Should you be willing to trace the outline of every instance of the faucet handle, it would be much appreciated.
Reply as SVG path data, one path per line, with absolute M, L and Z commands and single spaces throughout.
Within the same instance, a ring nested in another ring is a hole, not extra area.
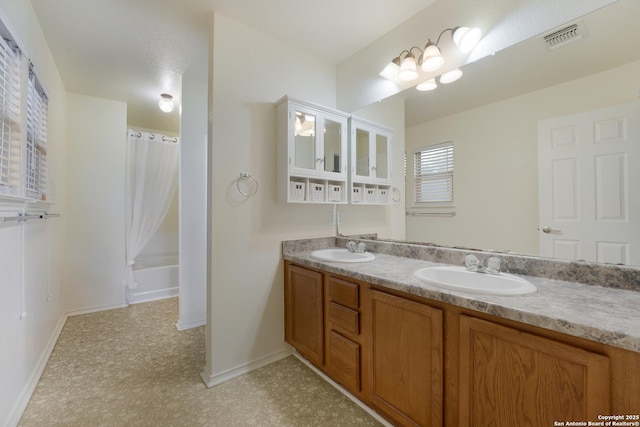
M 351 252 L 355 252 L 356 250 L 356 243 L 353 241 L 348 241 L 347 245 L 346 243 L 346 248 Z
M 364 253 L 366 250 L 366 244 L 363 242 L 359 242 L 357 246 L 357 252 L 360 253 Z
M 486 269 L 487 273 L 493 274 L 497 274 L 500 273 L 501 260 L 499 258 L 495 257 L 490 257 L 487 261 Z
M 478 259 L 475 255 L 469 255 L 465 256 L 465 263 L 467 270 L 472 271 L 478 271 L 479 267 L 480 267 L 480 263 Z

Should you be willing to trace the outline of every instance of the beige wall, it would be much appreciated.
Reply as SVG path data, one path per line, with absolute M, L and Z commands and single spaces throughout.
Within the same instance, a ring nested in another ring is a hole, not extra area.
M 423 241 L 456 246 L 461 245 L 477 248 L 513 251 L 530 254 L 538 254 L 538 209 L 537 122 L 543 119 L 637 101 L 640 84 L 640 61 L 625 66 L 549 88 L 408 128 L 405 133 L 408 159 L 416 148 L 453 140 L 455 149 L 454 182 L 456 216 L 452 218 L 406 217 L 406 239 Z M 407 200 L 412 201 L 412 187 L 409 181 Z M 411 162 L 408 161 L 408 177 L 413 173 Z
M 70 225 L 67 238 L 65 294 L 66 308 L 71 311 L 79 310 L 113 308 L 125 305 L 125 290 L 121 283 L 125 260 L 124 223 L 124 205 L 126 142 L 126 117 L 127 107 L 125 103 L 75 94 L 68 94 L 68 144 L 67 173 L 68 207 L 67 220 Z
M 282 240 L 333 235 L 335 228 L 328 223 L 332 205 L 285 204 L 276 202 L 276 118 L 274 102 L 286 95 L 335 108 L 335 66 L 220 15 L 214 15 L 212 140 L 213 160 L 210 188 L 213 206 L 210 214 L 213 223 L 212 242 L 209 312 L 209 364 L 205 370 L 205 380 L 211 384 L 277 357 L 288 354 L 291 349 L 284 343 L 283 276 L 281 245 Z M 259 181 L 258 194 L 246 200 L 235 189 L 235 181 L 241 172 L 250 173 Z M 372 217 L 366 221 L 368 231 L 390 233 L 390 216 L 374 207 Z

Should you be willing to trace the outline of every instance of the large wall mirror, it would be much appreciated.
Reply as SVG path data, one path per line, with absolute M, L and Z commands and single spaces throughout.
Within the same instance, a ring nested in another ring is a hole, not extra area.
M 623 105 L 632 106 L 640 103 L 640 50 L 635 45 L 640 38 L 640 27 L 634 21 L 640 14 L 640 3 L 636 0 L 620 0 L 568 24 L 578 24 L 577 37 L 573 41 L 550 48 L 542 34 L 465 66 L 463 79 L 424 94 L 412 88 L 394 96 L 403 98 L 405 107 L 405 146 L 407 170 L 406 189 L 406 240 L 453 246 L 536 255 L 551 256 L 544 249 L 544 238 L 561 240 L 559 223 L 546 224 L 539 210 L 555 193 L 556 203 L 566 201 L 556 188 L 539 192 L 539 178 L 556 173 L 539 155 L 540 126 L 562 117 L 606 111 L 611 107 Z M 617 150 L 604 170 L 605 185 L 597 188 L 604 203 L 615 204 L 617 214 L 602 220 L 610 225 L 616 222 L 628 221 L 628 228 L 620 234 L 598 238 L 602 244 L 593 254 L 570 243 L 556 253 L 556 257 L 640 265 L 636 252 L 640 251 L 640 184 L 640 158 L 634 153 L 622 155 Z M 454 200 L 451 206 L 428 207 L 414 204 L 412 158 L 417 149 L 453 140 L 454 148 Z M 632 127 L 640 128 L 637 118 L 608 121 L 598 132 L 614 138 L 617 132 L 626 138 Z M 573 205 L 579 212 L 564 222 L 567 227 L 579 225 L 589 215 L 583 206 L 598 204 L 578 194 Z M 569 168 L 556 174 L 566 187 L 585 185 L 574 179 Z M 631 147 L 637 154 L 640 137 L 632 136 Z M 543 227 L 549 227 L 551 232 L 544 234 Z M 623 240 L 631 242 L 625 248 Z M 367 114 L 361 110 L 356 115 Z

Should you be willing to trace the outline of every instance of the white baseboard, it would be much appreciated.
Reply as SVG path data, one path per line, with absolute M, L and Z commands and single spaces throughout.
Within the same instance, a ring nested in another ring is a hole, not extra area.
M 179 319 L 176 325 L 175 325 L 178 331 L 183 331 L 194 328 L 206 325 L 206 318 L 186 323 L 182 323 Z
M 18 400 L 8 420 L 7 426 L 17 426 L 33 394 L 50 357 L 68 317 L 68 313 L 64 313 L 60 318 L 48 342 L 22 391 Z
M 333 380 L 303 357 L 301 354 L 294 350 L 293 355 L 317 374 L 322 378 L 333 386 L 339 391 L 355 403 L 384 426 L 387 427 L 394 427 L 388 421 L 362 402 L 356 397 Z
M 164 299 L 175 297 L 179 296 L 179 287 L 174 287 L 150 291 L 142 292 L 134 293 L 136 292 L 128 292 L 127 300 L 129 304 L 135 304 L 154 301 Z
M 231 369 L 215 374 L 209 374 L 205 372 L 201 372 L 201 377 L 206 386 L 210 388 L 217 385 L 234 378 L 277 361 L 291 355 L 291 349 L 286 349 L 261 358 L 254 361 L 243 364 Z
M 70 310 L 65 314 L 69 317 L 103 311 L 122 308 L 126 308 L 130 305 L 126 303 L 115 304 L 102 306 L 97 306 L 85 309 L 75 310 Z

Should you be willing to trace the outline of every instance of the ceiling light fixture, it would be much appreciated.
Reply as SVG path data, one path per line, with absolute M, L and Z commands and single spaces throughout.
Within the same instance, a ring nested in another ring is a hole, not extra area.
M 481 32 L 479 28 L 462 27 L 460 26 L 452 28 L 447 28 L 440 33 L 434 44 L 429 38 L 423 50 L 416 46 L 404 50 L 387 65 L 380 75 L 388 80 L 406 82 L 415 80 L 419 77 L 418 66 L 424 73 L 430 73 L 439 70 L 445 64 L 445 60 L 439 47 L 438 46 L 443 35 L 447 32 L 451 32 L 452 40 L 462 54 L 469 54 L 481 39 Z M 439 80 L 442 83 L 449 83 L 458 79 L 462 76 L 462 72 L 458 67 L 442 75 Z M 430 79 L 418 85 L 417 90 L 434 90 L 437 86 L 434 79 Z M 414 49 L 420 50 L 419 61 L 416 61 L 416 57 L 413 52 Z
M 170 113 L 174 110 L 174 106 L 173 97 L 168 94 L 164 93 L 160 95 L 160 99 L 158 103 L 160 110 L 166 113 Z

